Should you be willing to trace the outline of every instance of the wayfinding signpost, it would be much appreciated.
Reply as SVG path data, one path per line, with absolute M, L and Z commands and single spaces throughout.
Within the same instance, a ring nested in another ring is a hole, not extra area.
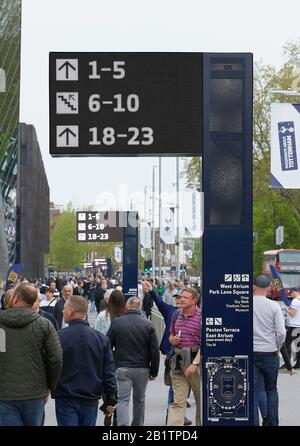
M 50 53 L 50 153 L 54 156 L 148 156 L 184 154 L 189 155 L 199 153 L 202 134 L 202 56 L 198 54 L 176 53 Z
M 203 425 L 252 425 L 253 420 L 252 352 L 253 348 L 252 287 L 252 54 L 207 53 L 50 53 L 50 154 L 54 156 L 203 156 L 204 225 L 203 246 L 202 315 L 202 336 L 201 345 L 202 363 Z M 129 226 L 123 231 L 124 263 L 123 286 L 128 295 L 136 293 L 137 283 L 137 228 Z M 78 221 L 78 240 L 82 242 L 117 240 L 117 228 L 103 227 L 103 216 L 91 213 L 91 217 Z
M 123 292 L 126 298 L 137 295 L 138 257 L 138 216 L 137 212 L 131 211 L 121 211 L 117 212 L 113 211 L 77 211 L 76 234 L 77 241 L 85 243 L 90 242 L 123 242 Z

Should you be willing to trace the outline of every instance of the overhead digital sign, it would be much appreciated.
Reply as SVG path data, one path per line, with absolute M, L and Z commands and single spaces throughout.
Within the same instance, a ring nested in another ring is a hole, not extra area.
M 172 156 L 181 155 L 200 156 L 202 145 L 202 53 L 67 53 L 50 53 L 50 155 L 55 156 Z
M 118 242 L 123 240 L 123 229 L 128 227 L 137 227 L 138 223 L 136 214 L 123 211 L 103 211 L 99 212 L 95 211 L 81 211 L 77 213 L 77 236 L 76 238 L 78 242 Z

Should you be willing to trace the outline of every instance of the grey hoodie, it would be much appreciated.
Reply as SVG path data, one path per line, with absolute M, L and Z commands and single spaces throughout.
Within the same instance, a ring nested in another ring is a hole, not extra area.
M 43 398 L 47 395 L 49 389 L 53 391 L 57 383 L 62 367 L 62 350 L 58 336 L 51 322 L 44 318 L 30 308 L 13 308 L 0 312 L 0 400 L 25 400 Z

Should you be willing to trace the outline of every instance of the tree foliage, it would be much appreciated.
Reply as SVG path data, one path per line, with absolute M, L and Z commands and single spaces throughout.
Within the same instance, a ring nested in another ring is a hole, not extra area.
M 86 249 L 84 244 L 76 242 L 76 216 L 75 211 L 65 210 L 61 214 L 57 222 L 54 226 L 50 239 L 50 263 L 56 266 L 60 271 L 74 271 L 74 267 L 81 265 L 83 261 Z
M 196 276 L 200 276 L 200 274 L 202 267 L 202 252 L 201 246 L 200 239 L 195 239 L 194 242 L 194 246 L 193 255 L 190 263 L 194 271 L 194 275 Z
M 79 243 L 76 239 L 76 210 L 71 202 L 67 204 L 66 209 L 60 214 L 59 219 L 55 222 L 51 222 L 50 226 L 52 230 L 50 238 L 50 252 L 48 262 L 56 267 L 59 271 L 74 271 L 74 267 L 83 266 L 83 262 L 92 258 L 111 258 L 114 271 L 118 270 L 121 266 L 114 259 L 114 252 L 115 242 Z

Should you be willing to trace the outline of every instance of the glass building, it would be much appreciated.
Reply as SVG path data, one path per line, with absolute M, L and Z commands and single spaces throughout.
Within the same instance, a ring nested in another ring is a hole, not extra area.
M 20 51 L 21 29 L 21 0 L 1 0 L 0 5 L 0 279 L 5 279 L 8 268 L 15 262 L 16 250 L 16 226 L 17 192 L 18 143 L 19 127 L 19 98 L 20 76 Z

